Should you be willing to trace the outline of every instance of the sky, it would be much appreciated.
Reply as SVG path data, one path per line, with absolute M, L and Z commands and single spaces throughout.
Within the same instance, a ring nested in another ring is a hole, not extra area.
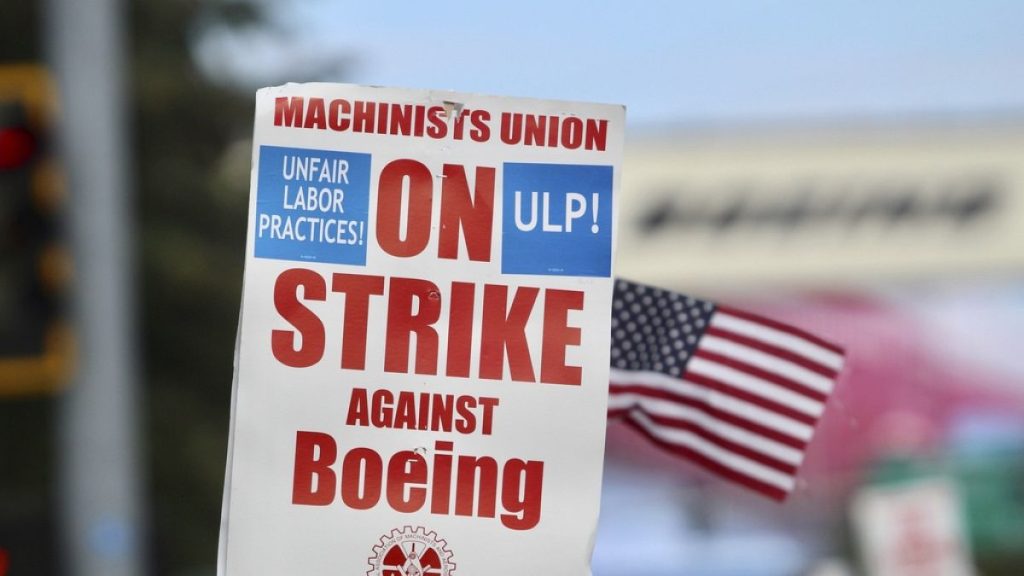
M 273 19 L 285 33 L 273 40 L 244 40 L 217 45 L 250 80 L 273 69 L 278 77 L 303 66 L 323 68 L 317 78 L 358 83 L 626 104 L 631 126 L 669 122 L 736 123 L 765 120 L 987 113 L 1024 110 L 1024 3 L 1017 0 L 848 1 L 599 2 L 522 0 L 515 2 L 346 2 L 322 0 L 292 0 L 271 3 Z

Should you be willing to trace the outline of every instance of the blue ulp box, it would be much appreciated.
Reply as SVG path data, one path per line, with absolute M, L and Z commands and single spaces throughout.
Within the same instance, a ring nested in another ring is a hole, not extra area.
M 516 274 L 608 277 L 611 273 L 613 167 L 604 165 L 539 164 L 533 163 L 504 163 L 503 173 L 502 274 Z

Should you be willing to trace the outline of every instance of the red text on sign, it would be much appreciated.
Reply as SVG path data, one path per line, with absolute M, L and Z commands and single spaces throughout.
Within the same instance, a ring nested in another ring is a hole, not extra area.
M 405 258 L 420 255 L 426 248 L 431 236 L 432 210 L 435 178 L 427 166 L 412 159 L 399 159 L 389 163 L 382 169 L 378 183 L 376 219 L 376 231 L 378 243 L 385 252 L 393 256 Z M 438 257 L 448 259 L 458 259 L 460 232 L 464 239 L 468 258 L 473 261 L 490 262 L 491 252 L 495 167 L 476 167 L 474 176 L 475 186 L 471 191 L 465 166 L 455 164 L 444 164 L 441 188 Z M 403 215 L 415 214 L 416 218 L 408 217 L 403 225 Z
M 494 408 L 499 405 L 499 399 L 494 397 L 479 397 L 468 395 L 436 394 L 423 392 L 402 391 L 395 393 L 385 387 L 369 392 L 363 388 L 354 388 L 351 392 L 346 425 L 352 426 L 444 432 L 449 433 L 453 431 L 463 434 L 478 432 L 483 435 L 490 435 L 492 431 Z
M 485 110 L 470 110 L 462 107 L 457 111 L 438 105 L 431 106 L 344 99 L 340 98 L 328 100 L 317 97 L 292 96 L 275 98 L 274 126 L 400 136 L 424 137 L 434 139 L 450 139 L 460 141 L 467 138 L 476 142 L 486 142 L 490 137 L 490 113 Z
M 296 440 L 292 503 L 296 505 L 325 506 L 332 504 L 339 496 L 342 504 L 354 510 L 374 509 L 383 498 L 391 508 L 402 513 L 416 513 L 427 507 L 431 514 L 495 518 L 501 505 L 500 523 L 513 530 L 528 530 L 536 526 L 541 517 L 544 465 L 542 461 L 511 459 L 501 464 L 489 456 L 455 455 L 453 442 L 436 441 L 431 459 L 411 450 L 399 451 L 386 460 L 380 453 L 368 447 L 355 447 L 340 456 L 335 438 L 323 432 L 298 431 Z
M 444 294 L 435 283 L 422 279 L 336 273 L 330 275 L 330 293 L 344 310 L 339 366 L 343 369 L 365 370 L 367 355 L 367 325 L 370 320 L 372 297 L 386 297 L 383 370 L 395 373 L 440 374 L 442 337 L 446 348 L 444 376 L 470 378 L 472 356 L 478 360 L 477 378 L 578 386 L 582 380 L 582 368 L 567 362 L 567 348 L 581 345 L 581 329 L 569 323 L 570 312 L 583 310 L 585 296 L 581 291 L 494 284 L 452 282 Z M 274 357 L 284 365 L 297 368 L 313 366 L 325 357 L 326 326 L 307 303 L 328 301 L 327 278 L 314 270 L 296 268 L 283 271 L 275 282 L 274 303 L 278 313 L 292 327 L 271 331 L 271 346 Z M 527 324 L 534 315 L 539 315 L 542 328 L 539 351 L 527 338 Z M 476 290 L 482 290 L 482 311 L 479 322 L 479 342 L 474 342 Z M 448 330 L 441 332 L 436 327 L 447 305 Z

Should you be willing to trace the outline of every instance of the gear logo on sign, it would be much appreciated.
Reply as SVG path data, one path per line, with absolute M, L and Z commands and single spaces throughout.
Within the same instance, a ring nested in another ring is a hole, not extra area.
M 400 530 L 395 529 L 380 538 L 378 543 L 373 548 L 373 554 L 368 560 L 370 568 L 367 572 L 367 576 L 448 576 L 454 574 L 456 566 L 452 561 L 452 553 L 447 547 L 447 541 L 438 538 L 435 531 L 428 532 L 422 527 L 414 528 L 407 526 Z

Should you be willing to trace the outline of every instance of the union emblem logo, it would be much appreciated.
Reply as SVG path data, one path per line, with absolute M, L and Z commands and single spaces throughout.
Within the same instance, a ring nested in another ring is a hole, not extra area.
M 448 576 L 454 574 L 456 566 L 452 559 L 452 552 L 448 549 L 446 541 L 438 538 L 435 531 L 427 532 L 425 528 L 405 526 L 402 530 L 394 529 L 388 534 L 382 536 L 373 548 L 373 554 L 368 560 L 370 568 L 367 572 L 367 576 Z

